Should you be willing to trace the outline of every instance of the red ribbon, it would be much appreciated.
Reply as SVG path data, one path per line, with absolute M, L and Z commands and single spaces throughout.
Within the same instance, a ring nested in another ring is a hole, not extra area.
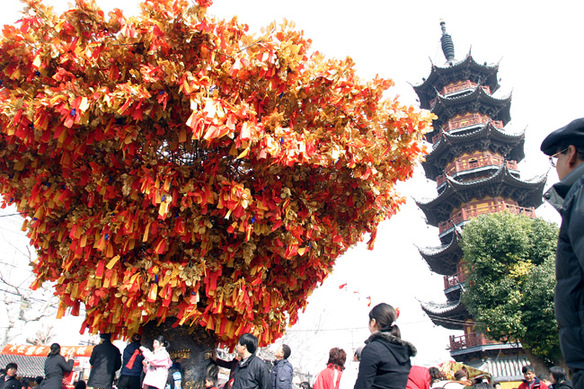
M 132 369 L 135 361 L 136 357 L 141 354 L 141 351 L 138 349 L 136 349 L 128 362 L 125 367 L 129 369 Z

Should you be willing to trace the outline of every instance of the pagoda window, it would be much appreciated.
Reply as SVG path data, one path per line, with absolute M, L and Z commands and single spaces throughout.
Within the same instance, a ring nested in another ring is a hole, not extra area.
M 475 158 L 468 160 L 469 166 L 472 169 L 479 167 L 479 163 L 477 159 Z

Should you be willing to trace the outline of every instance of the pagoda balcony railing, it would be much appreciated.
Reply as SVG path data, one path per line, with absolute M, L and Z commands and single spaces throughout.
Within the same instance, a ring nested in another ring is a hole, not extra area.
M 461 130 L 467 127 L 475 126 L 481 124 L 485 124 L 490 121 L 494 127 L 501 129 L 505 128 L 502 121 L 494 120 L 487 116 L 479 114 L 472 114 L 470 115 L 465 115 L 464 117 L 452 119 L 443 125 L 441 131 L 431 139 L 433 144 L 437 143 L 439 141 L 443 131 L 449 132 L 453 132 L 456 130 Z
M 445 86 L 440 92 L 441 95 L 447 95 L 452 94 L 458 92 L 476 88 L 478 84 L 473 82 L 469 80 L 465 80 L 456 83 Z M 490 87 L 484 85 L 480 87 L 490 94 Z
M 504 165 L 512 170 L 518 170 L 517 161 L 507 161 L 502 157 L 491 155 L 484 155 L 474 160 L 461 160 L 457 161 L 452 165 L 447 167 L 446 174 L 453 176 L 457 173 L 475 169 L 490 166 L 500 166 Z
M 469 210 L 463 209 L 454 215 L 448 220 L 439 223 L 438 227 L 440 236 L 448 232 L 456 226 L 458 226 L 474 217 L 476 217 L 482 214 L 487 214 L 499 212 L 508 211 L 514 214 L 528 215 L 531 219 L 536 217 L 534 207 L 521 207 L 503 202 L 500 202 L 496 204 L 490 205 L 479 210 Z
M 444 277 L 444 289 L 448 289 L 449 288 L 454 287 L 465 282 L 465 275 L 464 271 L 461 271 L 453 275 L 445 276 Z
M 456 92 L 461 92 L 470 90 L 474 90 L 476 88 L 477 84 L 468 80 L 464 81 L 461 81 L 454 84 L 447 85 L 441 90 L 439 92 L 440 95 L 445 96 L 456 94 L 461 94 Z M 484 85 L 480 88 L 491 94 L 490 87 Z M 438 97 L 433 98 L 435 99 L 430 100 L 430 106 L 433 108 L 438 98 Z
M 517 161 L 506 161 L 502 158 L 498 157 L 492 157 L 485 160 L 481 160 L 474 162 L 457 162 L 453 168 L 449 169 L 449 175 L 455 175 L 456 173 L 489 166 L 500 166 L 504 164 L 511 170 L 518 170 Z M 436 177 L 436 181 L 437 187 L 439 187 L 446 182 L 446 174 L 441 174 Z
M 460 336 L 450 336 L 450 350 L 452 351 L 481 346 L 492 344 L 496 344 L 501 343 L 489 339 L 484 335 L 480 333 L 471 333 Z

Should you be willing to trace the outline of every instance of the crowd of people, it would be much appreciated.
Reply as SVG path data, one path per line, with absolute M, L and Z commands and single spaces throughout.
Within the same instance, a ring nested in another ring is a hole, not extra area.
M 486 377 L 479 376 L 469 380 L 466 370 L 459 370 L 454 373 L 454 379 L 447 379 L 441 370 L 435 367 L 411 366 L 411 358 L 417 354 L 414 345 L 402 339 L 400 329 L 395 323 L 399 314 L 391 305 L 383 303 L 376 306 L 370 311 L 368 326 L 371 334 L 364 345 L 356 349 L 353 358 L 359 367 L 351 373 L 344 374 L 347 355 L 343 349 L 335 347 L 330 350 L 326 366 L 317 376 L 312 387 L 307 381 L 299 384 L 300 389 L 464 389 L 500 389 L 500 384 L 490 382 Z M 141 337 L 138 333 L 132 336 L 122 355 L 117 347 L 112 344 L 110 334 L 101 334 L 101 343 L 93 348 L 90 360 L 91 368 L 87 384 L 82 379 L 75 384 L 75 389 L 154 389 L 181 389 L 181 364 L 173 363 L 167 348 L 169 344 L 161 334 L 154 339 L 151 350 L 141 344 Z M 218 387 L 222 389 L 293 389 L 294 368 L 288 359 L 291 354 L 291 348 L 285 344 L 280 345 L 274 354 L 275 358 L 271 367 L 256 355 L 259 339 L 248 332 L 240 337 L 235 348 L 235 357 L 230 361 L 219 359 L 214 353 L 210 362 L 213 368 L 208 368 L 198 387 L 217 389 L 218 367 L 230 369 L 229 379 Z M 54 343 L 45 361 L 45 376 L 38 380 L 39 389 L 63 389 L 63 376 L 72 371 L 74 366 L 72 351 L 65 357 L 61 355 L 61 345 Z M 564 368 L 556 366 L 551 368 L 549 377 L 538 378 L 530 365 L 522 368 L 524 379 L 517 389 L 574 389 Z M 17 378 L 17 363 L 9 363 L 5 369 L 5 373 L 0 379 L 0 389 L 26 389 L 27 385 Z

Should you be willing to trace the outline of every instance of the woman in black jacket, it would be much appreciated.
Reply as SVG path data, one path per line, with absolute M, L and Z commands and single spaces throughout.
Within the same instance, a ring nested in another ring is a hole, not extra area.
M 416 355 L 416 349 L 412 344 L 401 339 L 400 329 L 394 323 L 397 318 L 397 312 L 393 307 L 385 303 L 381 303 L 373 308 L 369 314 L 369 329 L 371 334 L 362 352 L 358 376 L 354 389 L 402 389 L 406 387 L 411 364 L 409 358 Z
M 60 353 L 61 349 L 59 343 L 55 343 L 50 346 L 50 351 L 45 361 L 45 378 L 42 382 L 42 389 L 61 389 L 63 385 L 63 375 L 73 370 L 74 361 L 71 357 L 71 352 L 68 356 L 69 358 L 68 362 Z

